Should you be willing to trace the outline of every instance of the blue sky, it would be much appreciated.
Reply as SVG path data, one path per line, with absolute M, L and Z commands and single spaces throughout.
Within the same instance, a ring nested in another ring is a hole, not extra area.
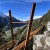
M 2 12 L 7 15 L 8 15 L 8 10 L 11 10 L 12 12 L 12 16 L 13 16 L 18 19 L 25 21 L 29 19 L 32 6 L 32 3 L 34 2 L 38 3 L 36 5 L 34 16 L 34 18 L 38 18 L 42 16 L 46 13 L 47 13 L 50 8 L 50 0 L 38 0 L 40 1 L 36 0 L 28 0 L 30 1 L 26 0 L 0 0 L 0 12 Z

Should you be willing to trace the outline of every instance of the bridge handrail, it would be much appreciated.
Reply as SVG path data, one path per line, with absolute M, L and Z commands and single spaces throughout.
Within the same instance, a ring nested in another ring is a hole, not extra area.
M 34 31 L 30 33 L 29 39 L 30 41 L 32 37 L 42 30 L 44 26 L 41 26 L 41 27 Z M 25 41 L 27 40 L 25 40 L 22 42 L 14 48 L 11 50 L 20 50 L 24 45 L 25 47 Z

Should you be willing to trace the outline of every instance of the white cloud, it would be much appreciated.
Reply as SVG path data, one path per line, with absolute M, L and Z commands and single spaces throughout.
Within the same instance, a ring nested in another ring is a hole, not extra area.
M 21 21 L 25 21 L 29 20 L 29 17 L 24 17 L 26 18 L 15 18 L 18 19 Z
M 30 15 L 29 17 L 21 18 L 15 18 L 21 20 L 22 21 L 26 21 L 30 19 Z M 37 19 L 43 17 L 41 16 L 34 16 L 33 20 L 34 19 Z
M 22 21 L 26 21 L 30 19 L 30 16 L 24 18 L 20 18 L 19 16 L 14 18 L 18 19 Z M 34 16 L 33 20 L 34 19 L 37 19 L 43 17 L 41 16 Z M 4 14 L 8 16 L 10 14 L 6 13 Z
M 8 16 L 10 14 L 7 13 L 3 13 Z
M 34 19 L 41 18 L 43 16 L 34 16 L 33 20 Z

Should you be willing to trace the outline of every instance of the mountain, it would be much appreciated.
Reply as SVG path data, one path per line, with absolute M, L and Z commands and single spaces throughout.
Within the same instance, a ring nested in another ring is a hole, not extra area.
M 41 18 L 44 23 L 48 22 L 49 20 L 50 22 L 50 9 L 47 13 L 42 16 L 42 18 Z
M 32 27 L 32 31 L 36 29 L 42 25 L 45 24 L 45 30 L 47 27 L 47 22 L 50 21 L 50 10 L 47 10 L 49 11 L 40 18 L 36 19 L 33 20 Z
M 0 12 L 0 24 L 4 25 L 5 27 L 9 22 L 10 21 L 9 18 L 10 20 L 9 16 L 7 16 Z M 24 25 L 26 25 L 21 23 L 19 24 L 13 24 L 13 27 L 19 27 Z M 22 21 L 21 21 L 13 17 L 12 16 L 12 21 L 15 22 L 24 22 Z M 8 27 L 9 29 L 10 25 L 10 23 Z

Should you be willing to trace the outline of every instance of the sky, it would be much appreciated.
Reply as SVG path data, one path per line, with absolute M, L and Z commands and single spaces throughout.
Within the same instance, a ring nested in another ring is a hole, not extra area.
M 30 15 L 32 7 L 32 3 L 35 2 L 36 2 L 36 6 L 34 15 L 34 19 L 37 18 L 41 17 L 46 13 L 47 13 L 50 8 L 50 0 L 0 0 L 0 12 L 4 13 L 4 14 L 8 15 L 8 13 L 9 11 L 7 10 L 11 10 L 12 14 L 12 16 L 20 20 L 26 21 L 27 20 L 30 18 Z

